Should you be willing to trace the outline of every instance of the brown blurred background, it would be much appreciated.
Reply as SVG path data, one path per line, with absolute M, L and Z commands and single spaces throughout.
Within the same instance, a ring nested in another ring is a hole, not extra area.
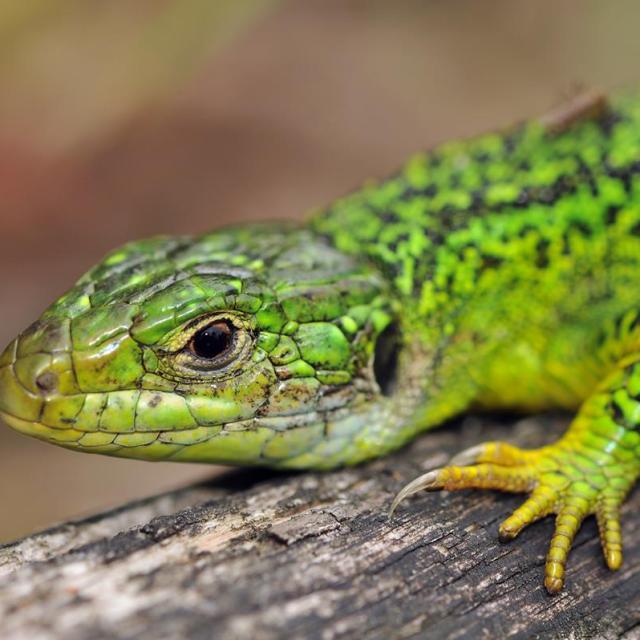
M 297 0 L 24 0 L 0 4 L 0 342 L 6 343 L 101 256 L 119 243 L 151 234 L 199 232 L 232 221 L 295 216 L 354 187 L 366 177 L 391 171 L 409 153 L 454 136 L 466 136 L 543 111 L 580 86 L 615 87 L 640 81 L 640 3 L 627 0 Z M 220 468 L 119 460 L 73 453 L 20 436 L 0 428 L 0 542 L 57 522 L 212 475 Z

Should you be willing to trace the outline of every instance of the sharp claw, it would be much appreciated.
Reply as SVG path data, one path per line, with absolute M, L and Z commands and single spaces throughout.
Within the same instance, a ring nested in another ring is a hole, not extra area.
M 391 518 L 396 509 L 403 499 L 422 490 L 436 487 L 440 469 L 436 469 L 418 477 L 403 487 L 393 500 L 389 513 L 389 518 Z
M 450 460 L 449 465 L 454 466 L 464 466 L 475 463 L 478 457 L 485 449 L 485 445 L 479 444 L 466 449 L 453 456 Z

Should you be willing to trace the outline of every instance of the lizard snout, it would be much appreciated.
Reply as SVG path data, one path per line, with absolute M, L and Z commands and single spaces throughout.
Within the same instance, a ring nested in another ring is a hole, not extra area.
M 69 399 L 79 392 L 73 372 L 67 327 L 58 322 L 37 322 L 30 327 L 7 346 L 0 357 L 0 415 L 12 428 L 31 435 L 42 436 L 51 428 L 65 428 L 70 422 Z
M 39 417 L 43 402 L 42 398 L 36 390 L 34 378 L 32 383 L 24 384 L 25 364 L 17 358 L 18 338 L 7 346 L 0 358 L 0 413 L 5 421 L 14 428 L 20 430 L 21 423 L 28 423 L 36 421 Z M 16 367 L 19 361 L 21 365 L 20 369 L 23 380 L 19 378 Z M 27 378 L 32 378 L 28 373 Z

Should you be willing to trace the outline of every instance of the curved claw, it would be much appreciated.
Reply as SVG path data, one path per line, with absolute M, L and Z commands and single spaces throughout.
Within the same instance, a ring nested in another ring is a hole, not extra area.
M 416 493 L 420 490 L 434 488 L 434 483 L 437 482 L 438 476 L 440 470 L 436 469 L 418 477 L 411 482 L 404 486 L 394 499 L 389 511 L 388 517 L 391 518 L 399 504 L 407 497 Z

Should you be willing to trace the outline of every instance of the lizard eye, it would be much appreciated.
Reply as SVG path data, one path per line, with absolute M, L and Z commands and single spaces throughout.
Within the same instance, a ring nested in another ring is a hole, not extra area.
M 218 317 L 202 317 L 191 325 L 180 330 L 190 336 L 184 341 L 176 341 L 174 349 L 162 352 L 161 368 L 168 377 L 177 377 L 181 379 L 201 379 L 205 376 L 211 378 L 224 378 L 241 369 L 251 355 L 254 342 L 254 337 L 243 318 Z
M 203 328 L 196 333 L 188 344 L 189 351 L 198 358 L 211 361 L 223 356 L 230 350 L 233 345 L 236 329 L 231 323 L 225 320 L 219 320 Z

